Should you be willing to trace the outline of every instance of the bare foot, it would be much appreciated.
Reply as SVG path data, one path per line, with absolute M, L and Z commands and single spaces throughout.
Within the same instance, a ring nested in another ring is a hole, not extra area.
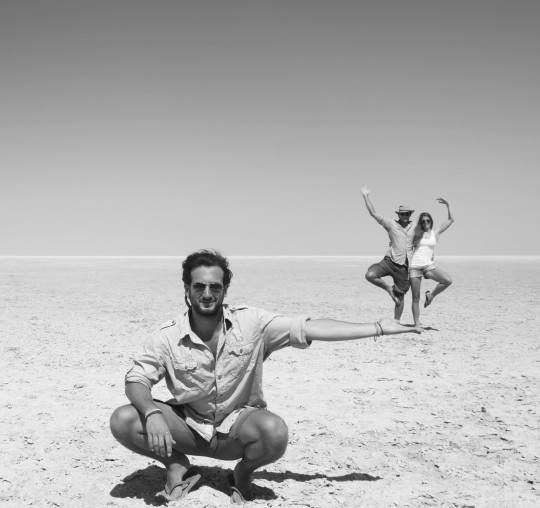
M 424 308 L 429 306 L 432 302 L 433 298 L 431 295 L 430 291 L 426 291 L 425 293 L 425 297 Z
M 400 305 L 401 301 L 401 299 L 394 295 L 392 288 L 388 287 L 387 291 L 391 298 L 395 304 L 396 305 Z

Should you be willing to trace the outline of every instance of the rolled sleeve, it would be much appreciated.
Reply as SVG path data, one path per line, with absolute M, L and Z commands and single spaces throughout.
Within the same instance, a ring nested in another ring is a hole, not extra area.
M 156 332 L 145 341 L 142 352 L 133 359 L 134 365 L 128 372 L 125 377 L 125 383 L 140 383 L 146 386 L 150 389 L 155 384 L 163 378 L 165 374 L 165 367 L 162 358 L 162 347 L 160 334 Z
M 295 317 L 291 319 L 290 328 L 290 345 L 295 348 L 304 349 L 310 346 L 311 342 L 306 339 L 306 324 L 310 317 L 304 315 L 300 315 Z
M 299 316 L 292 318 L 279 315 L 272 315 L 268 314 L 262 327 L 262 336 L 267 352 L 270 353 L 288 346 L 303 349 L 309 347 L 310 343 L 306 338 L 306 323 L 309 318 L 308 316 Z

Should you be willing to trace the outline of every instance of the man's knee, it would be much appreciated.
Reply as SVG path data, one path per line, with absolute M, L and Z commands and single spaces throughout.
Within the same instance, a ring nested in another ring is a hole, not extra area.
M 420 300 L 420 294 L 418 294 L 412 293 L 412 300 L 414 303 L 418 303 Z
M 118 408 L 112 413 L 110 420 L 110 428 L 113 435 L 118 441 L 122 442 L 125 438 L 126 434 L 132 429 L 139 417 L 136 409 L 131 405 L 126 405 Z
M 245 423 L 252 426 L 250 430 L 246 429 L 253 437 L 254 441 L 258 441 L 262 444 L 266 454 L 276 460 L 284 454 L 288 443 L 288 427 L 282 418 L 272 413 L 260 411 L 254 414 L 252 420 Z
M 378 278 L 378 274 L 374 271 L 370 270 L 368 270 L 365 275 L 365 277 L 368 282 L 372 282 L 376 279 Z
M 261 433 L 261 439 L 265 442 L 265 446 L 270 454 L 276 458 L 281 457 L 285 452 L 288 442 L 288 428 L 284 420 L 274 414 L 273 418 L 265 420 L 260 429 Z
M 286 424 L 283 419 L 278 416 L 274 415 L 273 418 L 265 420 L 263 426 L 263 433 L 271 439 L 278 443 L 288 443 L 288 428 Z

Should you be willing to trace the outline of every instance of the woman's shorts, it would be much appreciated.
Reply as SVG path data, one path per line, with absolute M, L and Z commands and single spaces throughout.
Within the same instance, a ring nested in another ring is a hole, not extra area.
M 411 278 L 416 277 L 422 277 L 427 278 L 426 275 L 428 272 L 436 268 L 435 264 L 433 263 L 429 263 L 429 264 L 422 266 L 420 266 L 410 267 L 409 277 Z

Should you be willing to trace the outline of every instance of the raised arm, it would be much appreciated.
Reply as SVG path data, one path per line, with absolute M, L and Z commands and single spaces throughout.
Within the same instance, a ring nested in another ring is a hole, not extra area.
M 391 335 L 409 332 L 416 333 L 421 333 L 421 328 L 405 326 L 395 322 L 392 318 L 385 318 L 373 323 L 353 323 L 328 319 L 318 319 L 306 321 L 306 339 L 309 341 L 340 341 L 353 340 L 384 335 Z
M 441 234 L 452 225 L 454 221 L 450 208 L 448 201 L 442 198 L 437 198 L 437 201 L 442 204 L 446 205 L 448 214 L 447 220 L 441 224 L 441 225 L 438 229 L 437 227 L 435 232 L 438 237 Z
M 371 216 L 374 217 L 377 213 L 371 201 L 369 195 L 371 190 L 364 185 L 363 185 L 361 189 L 362 194 L 364 198 L 367 209 Z

